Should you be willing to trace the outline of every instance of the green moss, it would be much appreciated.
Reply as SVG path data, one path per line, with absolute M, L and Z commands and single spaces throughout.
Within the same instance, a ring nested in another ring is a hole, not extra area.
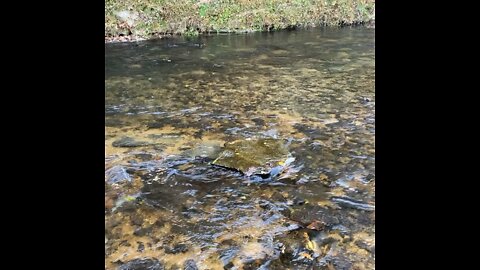
M 283 29 L 296 26 L 352 24 L 366 22 L 374 19 L 375 0 L 240 0 L 236 1 L 230 0 L 178 0 L 174 1 L 156 0 L 105 0 L 105 36 L 116 36 L 131 33 L 139 37 L 148 37 L 154 34 L 176 33 L 194 36 L 207 31 L 259 31 Z M 128 11 L 136 17 L 131 24 L 122 21 L 116 14 L 121 11 Z
M 209 6 L 206 4 L 201 4 L 199 7 L 199 14 L 201 18 L 206 17 L 208 9 Z
M 194 37 L 199 35 L 199 34 L 198 30 L 189 28 L 188 28 L 183 32 L 183 36 L 184 35 L 188 37 Z

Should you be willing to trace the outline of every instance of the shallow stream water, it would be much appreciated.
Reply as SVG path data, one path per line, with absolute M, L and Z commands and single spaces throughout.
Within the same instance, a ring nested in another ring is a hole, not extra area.
M 105 45 L 105 269 L 375 269 L 375 29 L 358 28 L 323 29 L 232 35 L 205 36 L 189 39 L 183 38 Z M 254 181 L 239 172 L 210 164 L 221 152 L 226 141 L 271 138 L 285 143 L 294 161 L 279 177 L 265 181 Z

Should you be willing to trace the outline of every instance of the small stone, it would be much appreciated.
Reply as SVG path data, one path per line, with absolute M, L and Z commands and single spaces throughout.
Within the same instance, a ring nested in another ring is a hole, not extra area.
M 116 269 L 119 270 L 163 270 L 165 269 L 162 263 L 161 263 L 156 259 L 152 259 L 148 258 L 146 259 L 135 259 L 123 264 Z
M 170 254 L 184 253 L 188 251 L 188 247 L 184 244 L 177 244 L 173 248 L 167 247 L 169 246 L 164 247 L 165 251 L 165 253 Z
M 307 226 L 308 229 L 315 230 L 319 231 L 324 229 L 325 227 L 325 223 L 321 221 L 317 220 L 314 221 Z
M 185 261 L 183 266 L 184 268 L 184 270 L 198 270 L 198 268 L 194 260 L 190 259 Z
M 139 252 L 143 252 L 145 248 L 144 244 L 142 243 L 144 242 L 138 242 L 137 241 L 138 245 L 137 251 Z
M 347 235 L 346 234 L 342 240 L 342 243 L 347 243 L 352 241 L 352 240 L 351 236 Z
M 271 195 L 270 199 L 274 201 L 275 202 L 286 202 L 286 200 L 285 196 L 280 193 L 281 192 L 276 191 Z
M 308 201 L 303 199 L 298 198 L 294 198 L 293 201 L 293 205 L 296 205 L 301 206 L 307 203 L 308 203 Z
M 105 225 L 105 229 L 109 231 L 110 231 L 115 227 L 122 223 L 122 219 L 119 217 L 115 215 L 112 215 L 106 220 Z
M 369 98 L 365 97 L 363 97 L 363 102 L 367 103 L 371 101 Z
M 144 236 L 152 231 L 152 227 L 147 227 L 149 228 L 139 228 L 135 230 L 133 234 L 136 236 Z
M 144 153 L 137 153 L 139 154 L 135 154 L 135 158 L 137 158 L 141 160 L 142 161 L 148 161 L 153 159 L 153 155 L 152 154 Z
M 138 226 L 142 226 L 142 225 L 144 221 L 143 217 L 140 215 L 136 213 L 132 215 L 131 214 L 130 219 L 132 224 Z
M 357 240 L 356 242 L 355 240 L 355 244 L 360 248 L 368 251 L 373 253 L 374 251 L 374 245 L 373 248 L 369 246 L 366 242 L 361 240 Z M 373 249 L 373 252 L 372 251 Z
M 108 210 L 112 209 L 114 205 L 114 201 L 111 197 L 107 197 L 106 195 L 105 200 L 105 209 Z

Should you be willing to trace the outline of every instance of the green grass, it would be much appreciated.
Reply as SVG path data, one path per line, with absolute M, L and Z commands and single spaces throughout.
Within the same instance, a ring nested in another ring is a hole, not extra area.
M 236 0 L 178 0 L 174 1 L 162 0 L 105 0 L 105 37 L 112 37 L 123 35 L 132 35 L 144 38 L 159 34 L 182 34 L 192 36 L 207 32 L 227 31 L 232 32 L 255 31 L 266 31 L 297 27 L 325 25 L 348 25 L 367 22 L 374 20 L 375 0 Z M 136 19 L 129 24 L 121 20 L 116 14 L 121 11 L 127 11 L 136 15 Z

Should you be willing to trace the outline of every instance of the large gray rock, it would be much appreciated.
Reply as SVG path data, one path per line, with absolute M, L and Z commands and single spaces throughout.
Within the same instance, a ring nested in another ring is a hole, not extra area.
M 114 166 L 106 171 L 105 173 L 106 181 L 111 184 L 114 183 L 127 182 L 131 182 L 132 180 L 131 176 L 130 175 L 123 166 Z
M 129 26 L 133 26 L 138 18 L 138 16 L 136 13 L 129 11 L 124 10 L 115 13 L 115 16 L 120 20 L 127 23 Z

